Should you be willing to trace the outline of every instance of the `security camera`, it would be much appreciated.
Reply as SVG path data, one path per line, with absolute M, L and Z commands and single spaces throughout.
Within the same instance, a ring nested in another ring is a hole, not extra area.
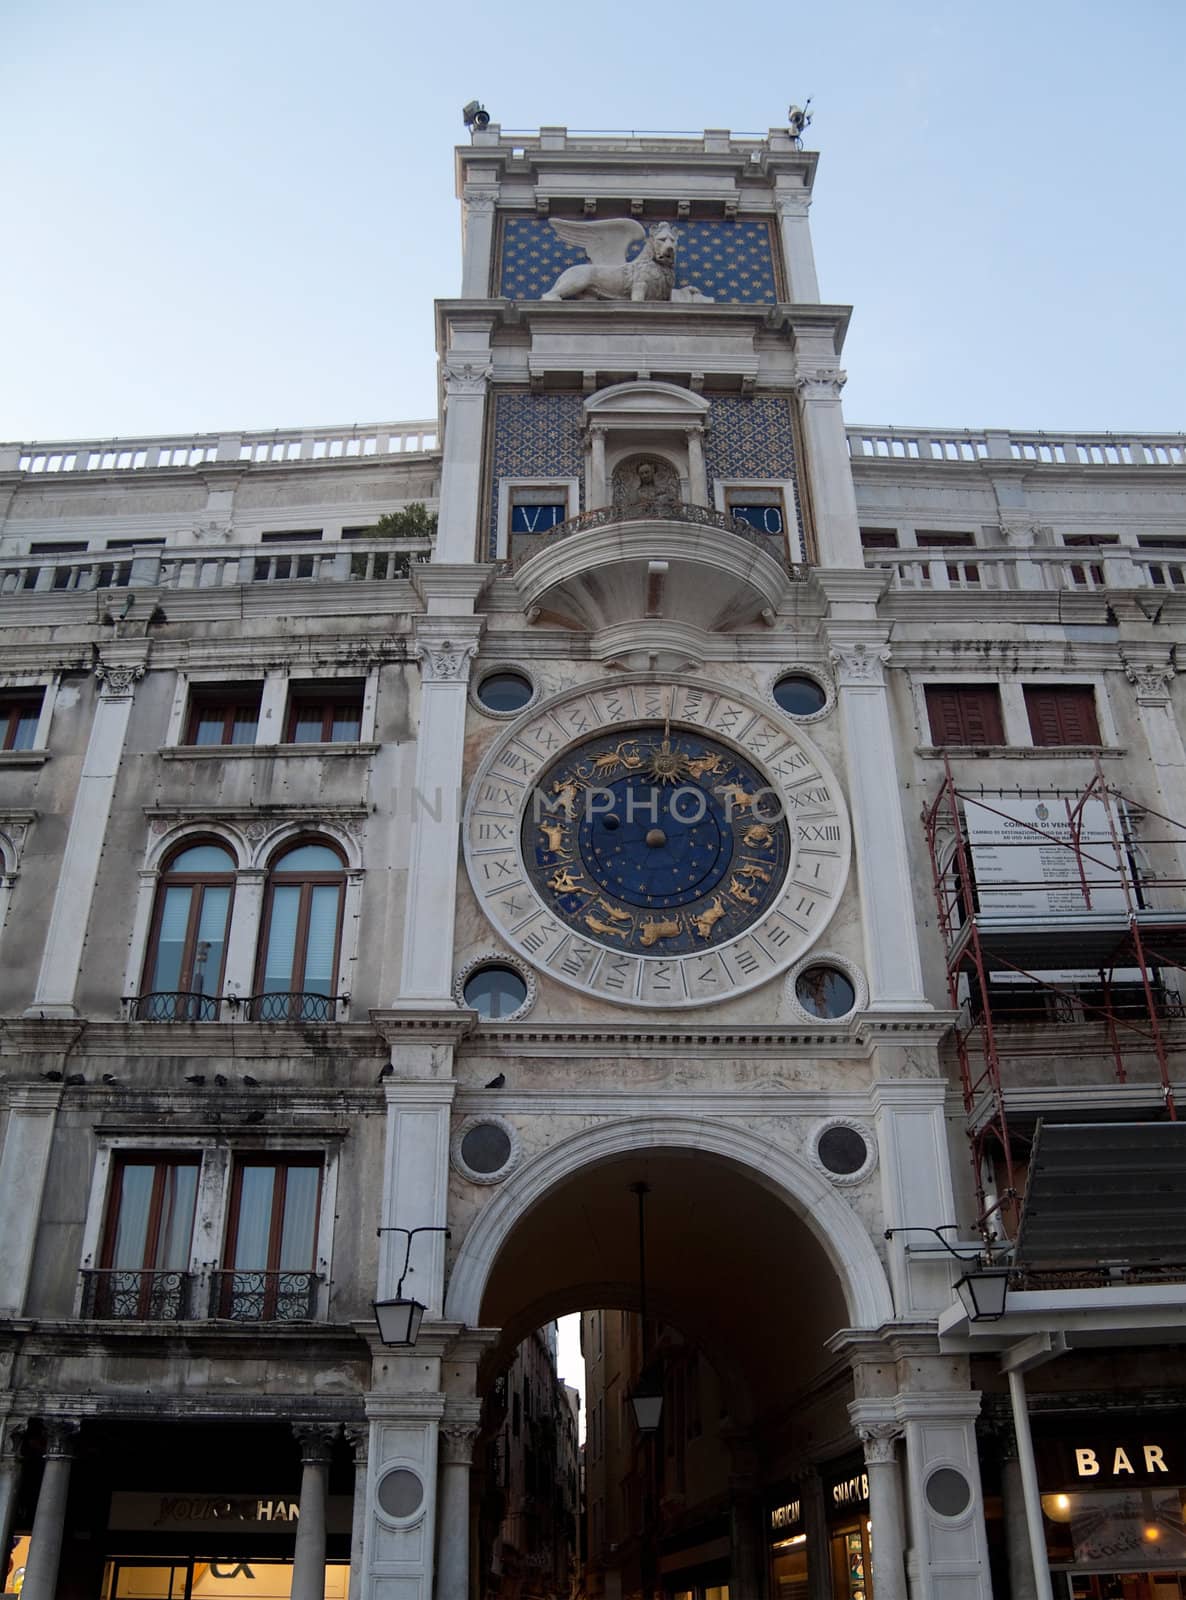
M 463 122 L 466 127 L 474 130 L 483 131 L 488 127 L 490 120 L 489 114 L 479 101 L 473 100 L 465 105 L 462 111 Z

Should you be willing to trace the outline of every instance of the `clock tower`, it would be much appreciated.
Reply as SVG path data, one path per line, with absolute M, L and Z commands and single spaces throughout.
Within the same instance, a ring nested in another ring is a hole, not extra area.
M 373 1595 L 468 1600 L 478 1582 L 482 1399 L 516 1341 L 540 1321 L 576 1309 L 637 1303 L 629 1186 L 646 1181 L 658 1242 L 651 1255 L 663 1320 L 718 1357 L 733 1431 L 718 1476 L 730 1508 L 721 1556 L 735 1598 L 769 1593 L 767 1512 L 789 1481 L 819 1481 L 828 1458 L 854 1458 L 877 1538 L 865 1552 L 876 1600 L 904 1600 L 908 1548 L 918 1595 L 988 1595 L 973 1403 L 938 1352 L 933 1319 L 949 1299 L 949 1269 L 887 1243 L 885 1230 L 954 1216 L 937 1046 L 948 1021 L 925 1001 L 888 696 L 889 630 L 877 610 L 886 574 L 864 567 L 840 400 L 848 309 L 820 299 L 807 219 L 818 158 L 785 129 L 754 140 L 715 130 L 684 138 L 576 137 L 558 127 L 511 138 L 489 123 L 456 156 L 464 232 L 461 295 L 436 304 L 444 432 L 439 527 L 433 561 L 412 570 L 420 607 L 412 626 L 422 676 L 414 770 L 406 772 L 406 937 L 382 1024 L 392 1044 L 379 1299 L 391 1298 L 404 1270 L 427 1314 L 414 1350 L 376 1354 L 364 1560 Z M 805 1493 L 812 1600 L 832 1593 L 823 1494 Z M 711 1543 L 686 1505 L 664 1534 L 666 1571 Z M 967 1488 L 968 1518 L 933 1510 L 923 1490 L 939 1460 Z M 680 1234 L 678 1217 L 694 1195 L 716 1196 L 697 1253 Z M 698 1308 L 710 1280 L 731 1285 L 730 1331 Z M 586 1259 L 581 1220 L 600 1207 L 608 1259 Z

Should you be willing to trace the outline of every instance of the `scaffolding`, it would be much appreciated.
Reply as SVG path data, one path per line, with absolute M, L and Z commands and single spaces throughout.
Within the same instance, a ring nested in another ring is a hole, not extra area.
M 1186 1042 L 1186 826 L 1133 799 L 1106 781 L 1097 757 L 1091 782 L 1076 790 L 987 789 L 957 785 L 946 758 L 939 792 L 923 813 L 944 951 L 949 1002 L 958 1015 L 954 1036 L 972 1157 L 979 1227 L 987 1239 L 1014 1230 L 1019 1202 L 1015 1170 L 1019 1144 L 1008 1123 L 1009 1082 L 1002 1067 L 1029 1055 L 1049 1062 L 1067 1054 L 1109 1057 L 1116 1082 L 1124 1085 L 1156 1063 L 1161 1116 L 1178 1120 L 1171 1064 Z M 1057 1034 L 1070 1022 L 1081 1025 L 1061 1046 Z M 1085 1046 L 1083 1025 L 1099 1036 Z

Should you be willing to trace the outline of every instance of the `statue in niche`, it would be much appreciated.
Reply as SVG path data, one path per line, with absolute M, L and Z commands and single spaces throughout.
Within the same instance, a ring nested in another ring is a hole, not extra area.
M 682 500 L 680 478 L 669 462 L 657 456 L 635 456 L 621 462 L 614 470 L 612 486 L 612 502 L 616 511 L 639 516 L 662 516 L 670 514 L 678 508 Z
M 674 280 L 678 230 L 668 222 L 657 223 L 648 230 L 632 217 L 590 221 L 571 221 L 550 217 L 549 224 L 561 240 L 586 252 L 588 263 L 566 268 L 541 299 L 551 301 L 579 298 L 624 299 L 636 301 L 709 300 L 699 290 L 675 289 Z M 625 259 L 631 246 L 641 238 L 647 242 L 633 261 Z

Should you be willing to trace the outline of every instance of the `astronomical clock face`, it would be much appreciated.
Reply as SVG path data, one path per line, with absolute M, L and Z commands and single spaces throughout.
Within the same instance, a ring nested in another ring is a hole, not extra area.
M 792 964 L 825 929 L 845 881 L 849 848 L 848 821 L 836 782 L 813 747 L 774 714 L 704 686 L 624 682 L 611 689 L 577 692 L 537 708 L 496 742 L 471 787 L 464 829 L 469 875 L 484 909 L 508 943 L 536 967 L 575 987 L 632 1005 L 664 1007 L 705 1004 L 762 983 Z

